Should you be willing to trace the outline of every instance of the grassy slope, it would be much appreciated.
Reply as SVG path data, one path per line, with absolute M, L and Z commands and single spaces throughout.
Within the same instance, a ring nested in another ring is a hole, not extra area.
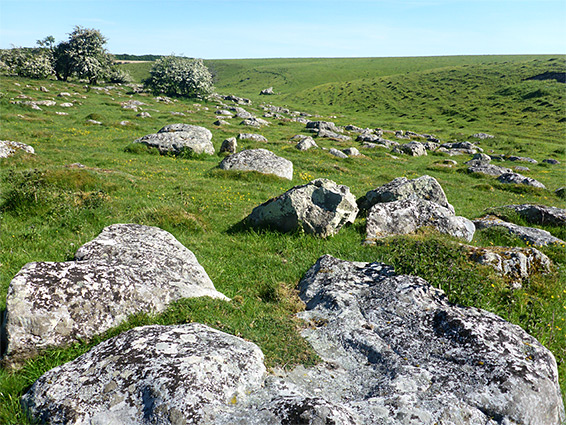
M 131 141 L 171 123 L 181 121 L 209 127 L 217 150 L 223 139 L 244 130 L 239 125 L 221 128 L 213 127 L 215 105 L 209 104 L 207 110 L 183 99 L 167 106 L 150 97 L 119 92 L 86 92 L 81 84 L 0 78 L 2 123 L 0 138 L 33 144 L 38 155 L 20 155 L 0 162 L 2 207 L 0 304 L 2 309 L 10 280 L 27 261 L 63 261 L 71 259 L 77 247 L 96 236 L 105 225 L 121 222 L 135 222 L 158 226 L 170 232 L 193 251 L 219 290 L 233 298 L 233 302 L 194 300 L 182 301 L 158 317 L 137 316 L 120 329 L 147 323 L 179 323 L 199 321 L 256 342 L 263 349 L 269 366 L 313 362 L 316 358 L 298 335 L 299 324 L 292 314 L 302 307 L 293 292 L 299 279 L 321 254 L 357 261 L 383 261 L 394 265 L 399 272 L 416 274 L 443 288 L 454 302 L 486 308 L 525 328 L 553 351 L 559 362 L 562 389 L 565 385 L 566 336 L 564 332 L 565 263 L 563 246 L 544 249 L 562 268 L 550 276 L 537 276 L 521 290 L 512 292 L 488 270 L 465 262 L 458 246 L 449 239 L 428 234 L 419 237 L 388 240 L 374 247 L 364 246 L 364 219 L 341 231 L 337 237 L 321 240 L 302 234 L 286 235 L 239 230 L 237 224 L 258 204 L 295 185 L 323 176 L 349 186 L 356 197 L 398 176 L 432 175 L 440 181 L 457 213 L 471 218 L 480 216 L 487 207 L 516 203 L 533 202 L 565 207 L 552 191 L 564 183 L 564 166 L 532 165 L 529 175 L 543 182 L 550 190 L 514 189 L 495 183 L 493 178 L 473 176 L 434 165 L 444 156 L 393 159 L 381 150 L 364 150 L 365 157 L 340 160 L 321 151 L 299 152 L 286 140 L 304 130 L 303 124 L 273 121 L 271 126 L 259 131 L 269 139 L 268 145 L 243 142 L 240 148 L 265 147 L 294 162 L 294 181 L 240 173 L 224 173 L 215 169 L 220 157 L 190 160 L 123 151 Z M 521 67 L 536 68 L 536 61 L 549 65 L 548 58 L 490 57 L 467 58 L 283 60 L 215 61 L 219 91 L 259 99 L 259 89 L 274 85 L 276 92 L 292 86 L 288 93 L 264 99 L 279 105 L 287 102 L 302 110 L 345 111 L 336 121 L 340 124 L 370 125 L 373 119 L 346 93 L 333 99 L 344 106 L 324 104 L 310 105 L 347 81 L 359 92 L 370 80 L 379 81 L 381 91 L 392 81 L 406 96 L 419 85 L 430 91 L 448 89 L 439 76 L 456 68 L 457 72 L 484 72 L 483 85 L 494 88 L 504 67 L 512 89 L 524 90 Z M 0 423 L 21 423 L 24 419 L 17 404 L 21 394 L 41 373 L 87 350 L 94 342 L 52 351 L 31 361 L 22 371 L 14 374 L 0 370 Z M 549 156 L 565 161 L 560 126 L 543 137 L 530 138 L 531 129 L 556 128 L 551 113 L 524 122 L 525 136 L 508 135 L 506 123 L 496 139 L 483 142 L 483 148 L 500 153 L 513 152 L 540 160 Z M 53 107 L 38 111 L 9 103 L 10 99 L 22 93 L 37 99 L 48 99 L 65 90 L 82 104 L 66 110 L 69 116 L 57 116 Z M 411 117 L 427 105 L 392 96 L 392 104 L 406 103 L 405 118 L 390 111 L 391 129 L 407 120 L 412 130 L 433 132 L 426 121 Z M 522 242 L 494 232 L 481 231 L 473 243 L 478 245 L 503 244 L 525 246 Z M 557 106 L 564 97 L 564 87 L 552 82 L 529 82 L 548 91 L 543 100 Z M 496 108 L 488 103 L 476 122 L 469 123 L 469 131 L 491 130 Z M 119 103 L 134 98 L 144 101 L 152 119 L 136 118 L 133 111 L 121 109 Z M 457 125 L 447 121 L 454 117 L 442 117 L 442 137 L 465 139 Z M 502 95 L 500 103 L 512 114 L 519 114 L 516 98 Z M 270 80 L 274 68 L 284 75 L 288 85 L 279 86 Z M 319 142 L 324 147 L 347 147 L 358 143 Z M 102 127 L 85 123 L 88 117 L 103 121 Z M 79 161 L 88 168 L 75 169 L 65 166 Z M 548 229 L 565 239 L 565 229 Z M 171 117 L 171 111 L 186 113 L 186 117 Z M 38 92 L 40 84 L 49 87 L 50 93 Z M 480 98 L 467 99 L 470 109 Z M 132 123 L 124 127 L 117 123 L 126 119 Z M 470 157 L 455 158 L 461 164 Z

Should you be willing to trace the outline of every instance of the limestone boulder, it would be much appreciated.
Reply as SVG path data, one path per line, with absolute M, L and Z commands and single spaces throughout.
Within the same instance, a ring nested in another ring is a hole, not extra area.
M 557 226 L 566 226 L 566 209 L 556 207 L 532 204 L 523 204 L 519 205 L 508 205 L 500 207 L 495 210 L 496 214 L 503 213 L 515 213 L 524 219 L 527 223 L 544 226 L 544 225 Z
M 164 127 L 155 134 L 150 134 L 135 140 L 133 143 L 141 143 L 151 147 L 157 148 L 162 155 L 168 153 L 176 155 L 186 151 L 190 151 L 196 154 L 201 154 L 203 153 L 212 155 L 215 151 L 212 142 L 212 133 L 204 127 L 186 124 L 172 124 Z
M 212 423 L 217 411 L 244 402 L 251 391 L 263 383 L 266 371 L 261 350 L 254 344 L 197 323 L 175 326 L 147 326 L 133 329 L 100 344 L 75 360 L 51 370 L 38 379 L 22 399 L 22 403 L 33 419 L 48 418 L 48 423 L 67 424 L 148 424 L 199 424 Z
M 23 143 L 19 142 L 4 140 L 0 140 L 0 158 L 7 158 L 15 154 L 19 151 L 23 151 L 29 153 L 34 154 L 35 152 L 33 147 Z
M 295 147 L 299 150 L 304 151 L 305 151 L 312 148 L 318 148 L 318 146 L 313 138 L 309 136 L 304 136 L 299 139 L 299 140 Z
M 260 95 L 273 95 L 275 94 L 272 86 L 268 88 L 264 89 L 260 91 Z
M 334 122 L 320 121 L 308 121 L 306 124 L 306 128 L 312 130 L 318 131 L 322 130 L 326 130 L 331 132 L 338 133 L 342 131 L 336 126 Z
M 465 246 L 469 258 L 474 262 L 491 267 L 500 275 L 506 278 L 510 286 L 514 289 L 520 289 L 524 281 L 527 281 L 533 274 L 550 272 L 551 266 L 551 260 L 544 254 L 535 248 L 530 247 L 526 248 L 516 247 L 481 247 Z
M 497 179 L 500 183 L 509 184 L 518 184 L 531 186 L 539 188 L 545 188 L 544 184 L 532 178 L 524 176 L 520 174 L 511 172 L 513 173 L 507 173 L 500 175 Z
M 323 360 L 323 364 L 287 378 L 302 383 L 321 398 L 337 403 L 358 415 L 358 424 L 490 424 L 560 424 L 565 418 L 560 392 L 556 362 L 552 354 L 544 346 L 518 326 L 511 324 L 495 314 L 475 308 L 467 308 L 449 303 L 443 292 L 417 276 L 396 275 L 393 268 L 380 263 L 349 262 L 325 255 L 307 272 L 299 284 L 300 296 L 306 305 L 306 310 L 298 315 L 312 325 L 302 333 Z
M 269 141 L 263 135 L 250 133 L 241 133 L 237 136 L 238 140 L 251 140 L 251 141 L 267 143 Z
M 498 177 L 504 174 L 513 173 L 511 169 L 503 167 L 488 163 L 476 161 L 472 160 L 473 161 L 469 161 L 468 172 L 473 173 L 479 173 Z
M 294 187 L 283 194 L 269 200 L 253 209 L 252 213 L 245 220 L 254 227 L 263 228 L 272 228 L 283 232 L 287 232 L 301 229 L 307 233 L 322 237 L 334 236 L 346 223 L 353 223 L 358 213 L 358 208 L 354 197 L 347 186 L 339 185 L 329 179 L 316 179 L 304 185 Z
M 465 217 L 455 216 L 452 211 L 433 202 L 418 198 L 409 198 L 392 202 L 378 203 L 371 207 L 368 213 L 366 225 L 366 243 L 373 243 L 378 239 L 389 236 L 409 234 L 424 226 L 432 227 L 441 233 L 447 234 L 468 241 L 472 240 L 475 230 L 474 224 Z
M 560 239 L 555 237 L 549 232 L 545 230 L 531 227 L 522 226 L 504 221 L 493 215 L 488 215 L 484 217 L 473 221 L 478 230 L 482 229 L 495 228 L 503 229 L 513 236 L 517 237 L 530 244 L 536 246 L 544 246 L 554 244 L 564 244 L 565 242 Z
M 237 150 L 237 142 L 236 138 L 232 137 L 231 138 L 225 139 L 222 143 L 220 150 L 220 152 L 226 152 L 230 154 L 235 154 Z
M 339 150 L 334 148 L 330 148 L 328 152 L 332 155 L 342 159 L 344 159 L 348 158 L 348 155 L 347 155 L 343 152 Z
M 271 151 L 264 149 L 248 149 L 226 157 L 222 161 L 219 165 L 220 169 L 229 170 L 254 171 L 266 174 L 272 174 L 287 179 L 292 180 L 293 176 L 293 165 L 291 161 L 276 155 Z
M 419 142 L 414 141 L 402 145 L 396 146 L 393 148 L 392 152 L 400 154 L 406 154 L 412 156 L 427 156 L 427 150 L 423 144 Z
M 454 214 L 454 208 L 448 201 L 444 191 L 436 179 L 427 175 L 410 180 L 405 177 L 397 178 L 388 183 L 373 190 L 368 191 L 365 196 L 358 200 L 358 204 L 361 210 L 367 211 L 374 205 L 378 203 L 391 202 L 403 199 L 414 198 L 418 198 L 433 202 L 449 210 Z
M 142 312 L 153 313 L 164 311 L 171 302 L 183 298 L 207 296 L 227 300 L 225 296 L 216 290 L 211 280 L 192 252 L 185 247 L 171 234 L 158 228 L 133 224 L 117 224 L 105 227 L 98 237 L 79 248 L 75 256 L 76 261 L 62 262 L 38 262 L 26 264 L 10 283 L 6 300 L 6 315 L 1 329 L 7 345 L 2 349 L 8 361 L 17 367 L 18 362 L 49 346 L 64 346 L 80 339 L 88 339 L 124 322 L 129 315 Z

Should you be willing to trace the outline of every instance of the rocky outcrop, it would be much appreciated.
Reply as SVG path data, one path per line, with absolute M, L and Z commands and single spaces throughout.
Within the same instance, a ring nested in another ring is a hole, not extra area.
M 307 130 L 308 129 L 315 130 L 315 131 L 326 130 L 331 132 L 338 133 L 342 131 L 332 122 L 320 121 L 309 121 L 306 125 Z
M 180 154 L 188 150 L 196 154 L 214 154 L 214 147 L 211 141 L 212 137 L 212 133 L 208 129 L 199 126 L 184 124 L 172 124 L 164 127 L 155 134 L 147 135 L 135 140 L 133 143 L 141 143 L 151 147 L 157 148 L 161 154 L 171 153 L 175 155 Z
M 141 424 L 145 423 L 174 424 L 208 424 L 217 415 L 216 410 L 244 402 L 251 391 L 259 387 L 264 381 L 265 368 L 261 350 L 254 344 L 197 323 L 183 325 L 166 327 L 157 325 L 135 328 L 100 344 L 75 360 L 48 372 L 38 379 L 22 399 L 23 404 L 33 418 L 49 418 L 49 423 L 68 424 L 72 423 L 105 424 Z
M 297 186 L 278 196 L 256 207 L 246 219 L 250 225 L 260 228 L 272 228 L 284 232 L 300 229 L 308 233 L 323 237 L 334 235 L 347 223 L 353 223 L 358 213 L 355 197 L 351 194 L 349 188 L 326 179 L 316 179 L 304 185 Z
M 535 248 L 507 247 L 480 247 L 466 246 L 465 248 L 470 259 L 475 262 L 493 268 L 497 273 L 505 278 L 513 289 L 521 289 L 522 283 L 537 273 L 546 273 L 550 272 L 551 266 L 551 261 L 547 256 Z
M 431 226 L 441 233 L 447 234 L 468 241 L 472 240 L 475 230 L 474 224 L 465 217 L 455 216 L 452 211 L 433 202 L 418 198 L 409 198 L 392 202 L 378 203 L 371 207 L 368 213 L 366 227 L 366 243 L 373 243 L 378 239 L 389 236 L 409 234 L 424 226 Z
M 520 205 L 507 205 L 494 209 L 494 214 L 498 214 L 515 213 L 524 219 L 527 223 L 544 226 L 546 225 L 555 226 L 566 226 L 566 209 L 549 206 L 530 204 L 522 204 Z
M 6 316 L 1 328 L 6 342 L 5 353 L 8 362 L 16 365 L 20 360 L 35 354 L 46 347 L 66 345 L 79 339 L 88 339 L 124 322 L 130 314 L 142 312 L 161 312 L 172 302 L 182 298 L 206 296 L 227 300 L 224 295 L 215 290 L 214 285 L 192 252 L 185 247 L 169 233 L 158 228 L 133 224 L 116 224 L 104 228 L 98 237 L 82 246 L 75 255 L 76 261 L 58 263 L 50 262 L 27 263 L 10 283 L 6 301 Z
M 312 325 L 302 333 L 326 364 L 295 378 L 320 397 L 342 405 L 359 415 L 356 423 L 365 424 L 501 424 L 505 423 L 558 424 L 564 417 L 556 365 L 553 355 L 536 340 L 520 328 L 491 313 L 474 308 L 466 308 L 450 304 L 441 290 L 435 288 L 419 277 L 396 275 L 391 267 L 378 263 L 362 263 L 343 261 L 327 255 L 320 258 L 299 283 L 300 297 L 308 307 L 299 316 Z
M 360 210 L 368 210 L 374 205 L 378 203 L 390 202 L 403 199 L 418 198 L 433 202 L 449 210 L 454 214 L 454 208 L 447 200 L 447 198 L 441 186 L 436 179 L 427 175 L 410 180 L 405 177 L 397 178 L 388 183 L 373 190 L 368 191 L 364 197 L 357 200 Z
M 18 151 L 22 151 L 33 154 L 35 153 L 33 147 L 23 143 L 12 141 L 0 140 L 0 158 L 7 158 L 13 155 Z
M 395 146 L 391 152 L 401 154 L 406 154 L 412 156 L 427 156 L 427 150 L 423 144 L 419 142 L 414 141 L 409 143 L 397 146 Z
M 299 284 L 300 295 L 307 309 L 298 315 L 310 325 L 302 333 L 323 361 L 314 367 L 300 366 L 290 371 L 278 370 L 276 375 L 266 375 L 262 353 L 254 344 L 199 324 L 172 326 L 148 326 L 134 329 L 102 343 L 73 361 L 50 371 L 37 380 L 23 398 L 23 404 L 32 417 L 53 423 L 128 424 L 244 424 L 248 425 L 333 424 L 451 424 L 490 425 L 520 423 L 536 425 L 557 424 L 565 419 L 560 393 L 556 363 L 551 353 L 523 330 L 486 311 L 449 304 L 443 292 L 416 276 L 396 275 L 392 267 L 379 263 L 348 262 L 325 255 L 307 272 Z
M 524 176 L 520 174 L 516 173 L 507 173 L 498 177 L 497 179 L 500 183 L 509 184 L 518 184 L 531 186 L 539 188 L 545 188 L 544 184 L 532 178 Z
M 511 169 L 503 167 L 488 163 L 476 161 L 472 161 L 467 170 L 471 173 L 479 173 L 498 177 L 499 176 L 510 173 L 514 173 Z
M 265 149 L 248 149 L 227 157 L 223 159 L 219 166 L 221 169 L 230 170 L 255 171 L 266 174 L 273 174 L 282 178 L 292 180 L 293 176 L 293 166 L 292 162 L 284 158 L 280 157 Z
M 260 91 L 260 95 L 274 95 L 273 87 L 269 87 L 269 88 L 264 89 Z
M 552 244 L 564 244 L 565 242 L 555 237 L 547 231 L 541 229 L 522 226 L 506 222 L 492 215 L 487 216 L 473 221 L 477 229 L 498 228 L 506 230 L 510 234 L 517 237 L 530 244 L 536 246 L 544 246 Z

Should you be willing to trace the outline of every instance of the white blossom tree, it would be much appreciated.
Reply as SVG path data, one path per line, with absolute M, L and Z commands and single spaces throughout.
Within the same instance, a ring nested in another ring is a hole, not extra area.
M 150 78 L 145 81 L 146 86 L 153 91 L 157 93 L 162 93 L 171 96 L 198 97 L 203 97 L 212 93 L 214 89 L 213 85 L 212 76 L 210 72 L 201 59 L 192 59 L 181 57 L 171 56 L 167 56 L 156 61 L 150 71 Z

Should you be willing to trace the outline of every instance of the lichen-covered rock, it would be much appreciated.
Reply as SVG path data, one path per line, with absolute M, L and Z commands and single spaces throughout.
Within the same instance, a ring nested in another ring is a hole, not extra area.
M 513 173 L 511 169 L 503 167 L 488 163 L 481 162 L 473 160 L 469 163 L 468 172 L 473 173 L 479 173 L 494 176 L 500 176 L 504 174 Z
M 22 151 L 33 154 L 35 153 L 33 147 L 23 143 L 12 141 L 4 140 L 0 140 L 0 158 L 7 158 L 13 155 L 18 151 Z
M 171 153 L 177 155 L 187 150 L 197 154 L 214 154 L 214 147 L 211 141 L 212 137 L 212 133 L 208 129 L 199 126 L 184 124 L 172 124 L 164 127 L 155 134 L 147 135 L 135 140 L 133 143 L 141 143 L 151 147 L 157 148 L 161 154 Z
M 238 136 L 238 140 L 248 140 L 267 143 L 268 141 L 263 135 L 250 133 L 240 133 Z
M 531 186 L 541 188 L 545 188 L 544 184 L 532 178 L 524 176 L 520 174 L 516 173 L 507 173 L 503 174 L 497 178 L 498 181 L 505 184 L 519 184 Z
M 309 129 L 313 129 L 318 131 L 321 130 L 325 130 L 336 133 L 341 132 L 341 130 L 332 122 L 320 121 L 308 121 L 306 124 L 306 128 Z
M 513 155 L 511 156 L 507 156 L 505 159 L 509 161 L 516 162 L 526 162 L 534 164 L 536 164 L 539 162 L 529 157 L 522 157 Z
M 240 124 L 241 125 L 249 126 L 258 128 L 262 126 L 268 126 L 270 123 L 267 121 L 260 118 L 252 117 L 251 118 L 247 118 L 243 120 Z
M 181 298 L 207 296 L 228 300 L 224 295 L 215 290 L 213 283 L 192 252 L 185 247 L 169 233 L 158 228 L 133 224 L 116 224 L 104 228 L 98 237 L 82 246 L 76 253 L 76 261 L 58 263 L 50 262 L 29 263 L 23 267 L 10 283 L 6 300 L 6 317 L 1 327 L 7 344 L 4 350 L 7 362 L 17 366 L 20 361 L 47 347 L 66 345 L 79 339 L 88 339 L 124 322 L 130 314 L 142 312 L 159 312 L 165 310 L 170 303 Z
M 522 288 L 522 283 L 536 273 L 546 273 L 550 272 L 551 262 L 547 256 L 535 248 L 507 247 L 480 247 L 466 246 L 468 257 L 473 261 L 483 265 L 490 266 L 499 274 L 506 278 L 512 288 L 517 289 Z
M 530 204 L 522 204 L 520 205 L 505 205 L 494 210 L 496 214 L 508 212 L 513 212 L 520 216 L 528 223 L 537 225 L 566 226 L 566 209 L 549 206 Z
M 272 152 L 265 149 L 247 149 L 224 158 L 219 165 L 220 169 L 229 170 L 255 171 L 266 174 L 272 174 L 287 179 L 292 180 L 293 176 L 293 165 L 291 161 L 276 155 Z
M 389 236 L 409 234 L 424 226 L 434 227 L 438 231 L 468 241 L 472 240 L 475 230 L 474 224 L 465 217 L 457 216 L 450 210 L 435 203 L 419 198 L 409 198 L 392 202 L 378 203 L 371 207 L 368 213 L 366 225 L 366 243 L 373 243 L 377 239 Z
M 232 137 L 225 139 L 222 143 L 220 150 L 220 152 L 226 152 L 230 154 L 235 154 L 237 150 L 237 142 L 236 138 Z
M 367 210 L 377 203 L 389 202 L 411 198 L 418 198 L 437 203 L 437 204 L 448 209 L 454 214 L 454 208 L 447 200 L 447 198 L 441 186 L 435 178 L 424 174 L 423 176 L 410 180 L 405 177 L 397 178 L 388 183 L 373 190 L 368 191 L 365 196 L 359 199 L 358 204 L 361 210 Z
M 536 246 L 544 246 L 552 244 L 564 244 L 565 242 L 555 237 L 546 230 L 522 226 L 506 222 L 492 215 L 488 215 L 484 217 L 473 221 L 477 229 L 496 228 L 504 229 L 510 234 L 517 237 L 530 244 Z
M 334 148 L 330 148 L 328 152 L 332 155 L 342 159 L 344 159 L 348 158 L 348 155 L 347 155 L 343 152 L 339 150 Z
M 344 261 L 327 255 L 320 258 L 299 283 L 300 297 L 308 307 L 299 316 L 313 325 L 302 332 L 325 363 L 300 374 L 288 377 L 302 384 L 319 397 L 341 405 L 358 415 L 360 424 L 503 424 L 558 424 L 565 419 L 555 359 L 545 347 L 518 326 L 509 323 L 494 314 L 474 308 L 466 308 L 450 304 L 442 292 L 419 277 L 396 275 L 391 267 L 378 263 L 360 263 Z
M 302 229 L 306 232 L 322 237 L 334 235 L 347 223 L 354 223 L 358 210 L 355 198 L 350 192 L 349 188 L 326 179 L 318 179 L 301 186 L 296 186 L 279 196 L 271 199 L 255 208 L 245 221 L 255 227 L 263 227 L 272 228 L 284 232 Z
M 21 400 L 31 417 L 53 424 L 190 424 L 201 424 L 212 423 L 217 411 L 245 401 L 251 391 L 261 386 L 266 372 L 261 351 L 255 344 L 196 323 L 177 326 L 147 326 L 133 329 L 100 344 L 75 360 L 51 370 L 38 379 Z
M 318 146 L 313 138 L 309 136 L 304 136 L 300 138 L 300 139 L 296 146 L 295 146 L 298 150 L 305 151 L 311 148 L 318 148 Z
M 397 146 L 393 148 L 392 152 L 400 154 L 406 154 L 412 156 L 427 156 L 427 151 L 424 145 L 419 142 L 414 141 L 409 143 Z
M 354 147 L 350 147 L 350 148 L 343 149 L 342 152 L 348 156 L 359 156 L 361 155 L 358 149 Z

